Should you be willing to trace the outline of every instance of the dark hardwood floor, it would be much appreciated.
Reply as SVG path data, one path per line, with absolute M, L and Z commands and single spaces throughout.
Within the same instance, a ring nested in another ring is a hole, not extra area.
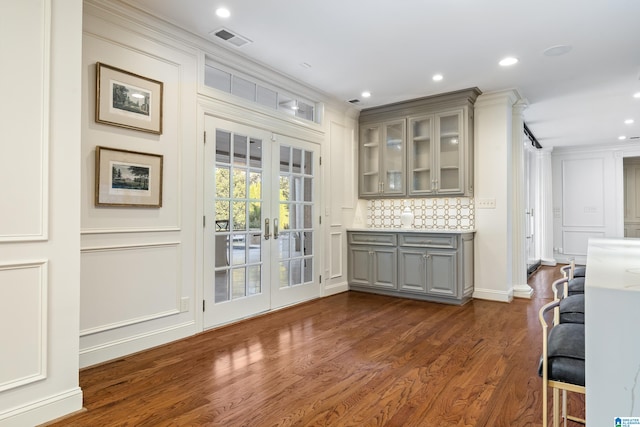
M 559 268 L 541 267 L 529 280 L 536 293 L 531 300 L 515 299 L 511 304 L 477 300 L 460 307 L 353 292 L 338 294 L 225 327 L 81 371 L 80 383 L 83 390 L 85 411 L 48 424 L 52 426 L 452 426 L 499 426 L 512 427 L 539 426 L 542 422 L 541 382 L 537 370 L 541 349 L 541 330 L 537 317 L 538 309 L 552 298 L 550 283 L 560 276 Z M 584 399 L 571 397 L 569 412 L 584 413 Z

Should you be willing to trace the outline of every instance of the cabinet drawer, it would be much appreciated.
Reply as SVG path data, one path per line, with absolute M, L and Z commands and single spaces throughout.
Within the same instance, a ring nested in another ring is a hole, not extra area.
M 445 235 L 410 234 L 400 234 L 400 246 L 436 247 L 441 248 L 457 248 L 457 236 Z
M 374 245 L 397 246 L 397 241 L 396 234 L 392 233 L 381 233 L 359 232 L 352 232 L 348 234 L 350 244 L 365 244 Z

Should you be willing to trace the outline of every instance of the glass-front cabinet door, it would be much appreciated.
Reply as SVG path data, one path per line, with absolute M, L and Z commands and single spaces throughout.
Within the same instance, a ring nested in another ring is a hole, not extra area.
M 375 124 L 362 126 L 360 130 L 360 138 L 361 142 L 360 147 L 360 191 L 361 195 L 375 195 L 379 194 L 381 188 L 380 169 L 380 159 L 379 155 L 381 135 L 382 131 L 382 124 Z
M 463 110 L 458 110 L 453 112 L 438 114 L 435 117 L 436 122 L 437 150 L 436 164 L 438 165 L 437 174 L 435 178 L 435 187 L 439 194 L 458 193 L 463 193 L 463 147 L 464 135 L 462 134 L 463 128 Z
M 364 125 L 360 129 L 360 196 L 365 197 L 369 196 L 402 195 L 406 194 L 405 184 L 405 148 L 406 140 L 405 119 Z
M 434 161 L 432 141 L 433 137 L 433 115 L 418 117 L 409 119 L 408 154 L 407 166 L 409 193 L 411 195 L 423 195 L 432 194 L 435 190 L 435 181 L 433 173 L 433 163 Z
M 401 195 L 405 193 L 405 119 L 398 120 L 384 123 L 384 151 L 381 160 L 383 165 L 382 169 L 384 172 L 381 190 L 384 195 Z

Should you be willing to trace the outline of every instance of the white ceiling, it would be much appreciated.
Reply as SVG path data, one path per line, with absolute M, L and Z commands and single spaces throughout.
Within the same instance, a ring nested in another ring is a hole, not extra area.
M 640 136 L 640 99 L 633 98 L 633 94 L 640 91 L 640 0 L 271 0 L 123 0 L 201 36 L 219 42 L 210 33 L 223 27 L 251 40 L 250 44 L 232 50 L 345 101 L 356 98 L 361 100 L 358 109 L 477 86 L 483 93 L 514 88 L 530 103 L 525 112 L 526 123 L 544 147 L 619 144 L 618 135 Z M 550 57 L 543 54 L 546 48 L 569 44 L 573 49 L 565 55 Z M 500 67 L 497 61 L 506 56 L 516 56 L 521 62 L 509 68 Z M 217 18 L 214 10 L 223 5 L 232 13 L 228 19 Z M 445 75 L 442 81 L 434 82 L 431 78 L 436 72 Z M 373 95 L 365 100 L 360 95 L 364 89 Z M 636 120 L 631 126 L 623 123 L 628 117 Z M 640 144 L 640 140 L 627 139 L 626 144 Z

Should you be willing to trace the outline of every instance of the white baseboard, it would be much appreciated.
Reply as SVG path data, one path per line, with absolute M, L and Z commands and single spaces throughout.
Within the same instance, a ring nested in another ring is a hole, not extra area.
M 109 342 L 96 346 L 80 349 L 80 368 L 83 368 L 112 360 L 121 357 L 129 355 L 181 339 L 191 336 L 197 333 L 194 322 L 188 322 L 186 323 L 172 326 L 168 328 L 151 331 L 144 334 L 126 337 L 119 340 Z
M 78 387 L 23 406 L 8 411 L 0 414 L 0 426 L 13 427 L 28 427 L 45 423 L 81 410 L 83 403 L 83 397 L 81 389 Z
M 516 298 L 520 298 L 531 299 L 532 296 L 534 292 L 533 288 L 532 288 L 527 284 L 523 284 L 525 285 L 515 285 L 513 288 L 513 296 Z
M 548 266 L 555 266 L 557 265 L 557 261 L 554 259 L 542 259 L 541 261 L 541 265 Z
M 491 289 L 483 289 L 475 288 L 472 297 L 475 299 L 479 299 L 495 301 L 502 302 L 511 302 L 513 299 L 513 291 L 499 291 Z
M 324 287 L 323 292 L 323 296 L 328 296 L 348 291 L 349 287 L 347 282 L 339 282 L 341 283 L 334 284 Z

